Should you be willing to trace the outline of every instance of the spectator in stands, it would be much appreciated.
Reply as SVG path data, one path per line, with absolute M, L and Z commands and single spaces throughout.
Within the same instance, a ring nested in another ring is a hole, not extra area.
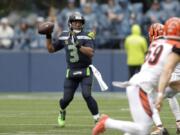
M 13 45 L 14 32 L 13 28 L 9 25 L 9 22 L 7 18 L 3 18 L 1 19 L 0 30 L 0 49 L 12 49 Z
M 143 21 L 143 4 L 140 2 L 136 3 L 130 5 L 132 5 L 132 9 L 130 17 L 130 24 L 132 27 L 132 24 L 137 24 L 142 25 Z
M 90 3 L 92 8 L 92 12 L 93 12 L 97 13 L 99 10 L 99 3 L 98 5 L 97 0 L 88 0 L 88 3 L 87 0 L 80 0 L 80 4 L 82 8 L 84 5 L 84 4 L 89 3 Z
M 124 38 L 129 34 L 130 34 L 130 23 L 129 19 L 132 11 L 132 7 L 129 1 L 127 0 L 119 0 L 118 4 L 120 7 L 120 13 L 117 15 L 119 16 L 118 19 L 116 26 L 117 34 L 118 32 L 119 37 Z
M 56 11 L 55 7 L 52 6 L 49 11 L 49 15 L 47 19 L 47 20 L 54 23 L 54 29 L 52 35 L 53 39 L 55 39 L 59 37 L 59 36 L 62 32 L 62 27 L 59 26 L 58 21 L 56 15 Z
M 131 12 L 129 20 L 129 25 L 132 26 L 134 24 L 139 24 L 140 26 L 141 23 L 138 19 L 138 17 L 136 13 L 135 12 Z
M 88 31 L 92 31 L 96 33 L 96 29 L 98 24 L 97 25 L 97 20 L 96 15 L 92 10 L 92 5 L 89 3 L 85 3 L 82 8 L 84 8 L 82 10 L 82 14 L 84 17 L 86 21 L 86 23 L 84 27 L 85 30 Z
M 111 46 L 113 42 L 110 41 L 113 41 L 109 39 L 112 37 L 111 30 L 111 22 L 108 20 L 106 14 L 107 16 L 107 14 L 101 11 L 100 11 L 101 13 L 97 15 L 97 20 L 98 26 L 96 30 L 96 48 L 100 48 L 98 49 L 105 48 L 111 48 L 110 44 Z
M 32 43 L 33 37 L 33 31 L 34 30 L 30 29 L 28 22 L 24 19 L 22 19 L 19 24 L 19 28 L 18 26 L 16 30 L 15 28 L 16 37 L 14 38 L 16 39 L 15 42 L 15 49 L 25 50 L 29 50 L 31 48 L 30 45 L 31 41 Z
M 31 49 L 45 49 L 46 47 L 45 46 L 46 42 L 46 38 L 42 35 L 39 34 L 38 31 L 37 27 L 42 23 L 45 21 L 44 17 L 39 16 L 38 18 L 37 16 L 37 18 L 34 30 L 33 39 L 33 40 L 30 45 Z
M 126 37 L 124 45 L 125 45 L 125 50 L 127 54 L 127 63 L 129 71 L 129 78 L 133 76 L 135 73 L 139 72 L 140 69 L 142 64 L 144 63 L 145 54 L 147 50 L 147 42 L 145 38 L 141 35 L 141 29 L 139 25 L 135 24 L 131 27 L 132 34 L 127 37 Z
M 101 15 L 99 16 L 98 17 L 99 24 L 98 27 L 102 27 L 98 29 L 102 31 L 98 31 L 97 36 L 99 35 L 101 36 L 96 38 L 98 39 L 99 37 L 100 46 L 102 46 L 108 48 L 113 48 L 115 44 L 114 43 L 116 38 L 113 38 L 116 36 L 117 38 L 117 31 L 115 26 L 116 26 L 118 22 L 122 17 L 120 13 L 121 10 L 120 9 L 119 4 L 118 6 L 115 2 L 115 0 L 107 0 L 107 3 L 102 5 L 101 6 Z
M 166 15 L 165 18 L 166 21 L 168 18 L 178 16 L 176 17 L 180 16 L 180 2 L 176 0 L 165 0 L 161 2 L 163 11 Z
M 75 12 L 79 12 L 79 10 L 76 6 L 75 4 L 75 0 L 67 0 L 67 7 L 65 7 L 62 11 L 58 13 L 57 17 L 58 23 L 61 28 L 65 30 L 68 30 L 68 24 L 67 26 L 68 22 L 68 18 L 71 14 Z
M 102 11 L 105 15 L 106 13 L 106 16 L 108 20 L 111 24 L 111 32 L 115 34 L 116 34 L 116 30 L 115 25 L 117 25 L 117 22 L 123 18 L 124 17 L 120 14 L 121 12 L 121 8 L 120 10 L 119 4 L 118 6 L 115 2 L 115 0 L 107 0 L 107 4 L 103 4 L 102 7 Z
M 151 25 L 153 23 L 154 23 L 158 22 L 163 23 L 165 19 L 166 14 L 164 13 L 160 5 L 160 2 L 158 0 L 154 0 L 150 8 L 146 13 L 145 15 L 146 19 L 150 20 Z

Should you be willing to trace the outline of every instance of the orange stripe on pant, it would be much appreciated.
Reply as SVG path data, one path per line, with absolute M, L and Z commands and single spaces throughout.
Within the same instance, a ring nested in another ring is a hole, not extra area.
M 152 113 L 151 109 L 147 95 L 141 88 L 139 91 L 139 93 L 140 99 L 143 107 L 146 113 L 151 117 L 152 117 Z

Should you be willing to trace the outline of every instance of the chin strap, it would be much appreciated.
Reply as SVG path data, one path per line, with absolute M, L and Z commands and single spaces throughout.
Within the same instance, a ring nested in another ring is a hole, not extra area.
M 81 30 L 73 30 L 73 32 L 77 34 L 81 32 Z

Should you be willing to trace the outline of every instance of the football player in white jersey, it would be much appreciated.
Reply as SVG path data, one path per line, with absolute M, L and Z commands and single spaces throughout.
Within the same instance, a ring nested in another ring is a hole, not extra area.
M 180 121 L 180 109 L 179 104 L 175 96 L 174 96 L 177 92 L 174 91 L 171 87 L 167 87 L 166 89 L 166 93 L 164 97 L 164 98 L 168 98 L 168 103 L 169 101 L 170 108 L 174 115 L 176 120 L 177 125 L 178 125 L 178 121 Z M 157 38 L 158 36 L 162 36 L 164 33 L 164 25 L 163 25 L 159 23 L 155 23 L 151 25 L 149 31 L 149 38 L 151 42 Z M 152 132 L 151 131 L 151 135 L 160 135 L 164 132 L 163 129 L 164 131 L 163 125 L 160 119 L 159 114 L 156 109 L 155 111 L 154 109 L 153 116 L 153 120 L 157 128 Z M 177 66 L 175 71 L 174 72 L 171 76 L 171 81 L 179 79 L 180 81 L 180 78 L 177 77 L 180 76 L 180 63 L 179 66 Z M 177 126 L 177 132 L 180 127 Z
M 131 135 L 146 135 L 150 134 L 150 132 L 153 121 L 152 116 L 153 118 L 153 112 L 155 107 L 154 104 L 157 87 L 160 75 L 165 64 L 168 54 L 172 52 L 173 44 L 169 43 L 167 40 L 162 37 L 160 37 L 153 41 L 150 46 L 149 49 L 145 62 L 142 66 L 142 67 L 139 73 L 135 74 L 129 81 L 131 85 L 129 85 L 126 89 L 128 99 L 131 113 L 134 122 L 128 121 L 117 120 L 113 119 L 106 115 L 102 115 L 102 116 L 99 121 L 93 129 L 92 134 L 93 135 L 98 135 L 103 132 L 108 128 L 120 130 L 125 133 Z M 168 135 L 168 132 L 163 132 L 162 135 Z
M 162 107 L 162 102 L 163 98 L 166 93 L 165 87 L 166 88 L 167 84 L 168 85 L 174 89 L 172 90 L 177 90 L 173 92 L 175 93 L 180 92 L 180 18 L 178 18 L 179 20 L 177 21 L 177 18 L 171 18 L 165 23 L 167 24 L 165 28 L 165 35 L 168 37 L 165 37 L 171 40 L 168 42 L 172 42 L 171 38 L 172 40 L 173 38 L 173 44 L 175 44 L 175 46 L 173 48 L 173 52 L 170 53 L 168 57 L 167 62 L 164 68 L 159 81 L 158 90 L 158 95 L 156 101 L 156 106 L 160 111 L 161 105 Z M 176 133 L 179 134 L 180 134 L 180 118 L 179 120 L 175 119 L 177 120 L 176 125 L 177 125 L 177 129 Z

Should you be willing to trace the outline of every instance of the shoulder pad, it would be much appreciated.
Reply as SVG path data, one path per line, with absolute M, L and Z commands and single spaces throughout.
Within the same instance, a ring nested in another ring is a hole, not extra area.
M 61 40 L 67 40 L 69 37 L 69 32 L 68 31 L 64 31 L 59 35 L 58 39 Z
M 95 39 L 96 35 L 96 33 L 94 32 L 88 32 L 87 35 L 89 37 L 92 39 Z
M 69 35 L 69 31 L 62 31 L 61 36 L 68 36 Z

